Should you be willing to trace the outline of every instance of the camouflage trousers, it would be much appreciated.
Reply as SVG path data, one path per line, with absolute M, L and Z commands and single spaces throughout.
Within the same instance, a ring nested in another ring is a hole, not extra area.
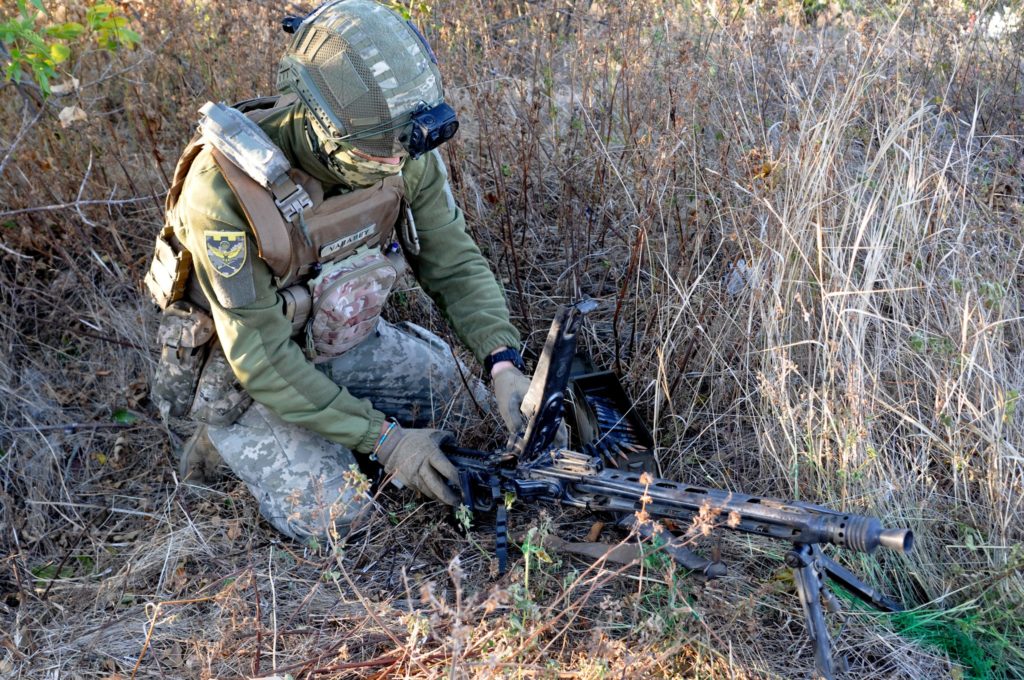
M 277 530 L 297 540 L 322 539 L 331 534 L 343 535 L 366 520 L 373 507 L 352 451 L 302 427 L 286 422 L 264 406 L 254 402 L 232 426 L 207 426 L 209 440 L 221 457 L 258 500 L 261 513 Z M 368 398 L 375 407 L 408 427 L 440 426 L 458 429 L 478 413 L 476 404 L 487 409 L 487 391 L 452 354 L 446 343 L 430 331 L 411 323 L 391 324 L 382 319 L 374 333 L 339 357 L 317 367 L 358 398 Z M 472 396 L 464 389 L 463 374 L 472 387 Z

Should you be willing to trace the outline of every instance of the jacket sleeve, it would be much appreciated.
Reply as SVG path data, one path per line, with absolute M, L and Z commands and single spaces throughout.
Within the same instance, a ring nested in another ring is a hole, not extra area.
M 420 252 L 416 254 L 407 253 L 407 260 L 421 285 L 442 311 L 463 343 L 481 360 L 500 346 L 519 347 L 519 333 L 510 322 L 508 308 L 502 291 L 481 252 L 467 231 L 463 214 L 454 201 L 443 161 L 436 149 L 407 165 L 406 191 L 420 240 Z
M 200 190 L 198 200 L 183 201 L 183 215 L 178 228 L 178 237 L 193 256 L 194 275 L 209 301 L 218 337 L 228 361 L 241 384 L 255 400 L 265 405 L 286 421 L 306 428 L 356 451 L 369 453 L 376 443 L 385 415 L 373 408 L 369 400 L 356 398 L 315 368 L 292 338 L 291 324 L 284 315 L 270 269 L 256 254 L 255 242 L 230 190 L 218 172 L 210 170 L 203 182 L 207 186 Z M 230 243 L 245 241 L 241 266 L 237 255 L 228 268 L 216 249 L 218 239 Z

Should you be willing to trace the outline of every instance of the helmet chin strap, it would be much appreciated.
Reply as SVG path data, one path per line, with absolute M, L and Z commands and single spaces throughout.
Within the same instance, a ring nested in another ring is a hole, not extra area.
M 307 119 L 304 125 L 307 140 L 314 154 L 320 163 L 339 179 L 340 183 L 350 189 L 361 188 L 371 186 L 388 177 L 400 173 L 404 164 L 393 165 L 359 158 L 350 152 L 351 146 L 331 141 L 335 149 L 329 152 L 324 149 L 324 145 Z M 345 154 L 348 158 L 343 161 L 336 154 Z
M 303 122 L 303 127 L 307 142 L 316 157 L 326 168 L 331 169 L 332 167 L 329 156 L 324 151 L 319 142 L 319 139 L 313 131 L 309 122 L 307 113 Z

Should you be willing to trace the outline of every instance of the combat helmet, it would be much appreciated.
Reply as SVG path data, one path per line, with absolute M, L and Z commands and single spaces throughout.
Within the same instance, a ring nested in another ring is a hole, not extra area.
M 311 113 L 313 132 L 328 155 L 341 145 L 351 145 L 368 156 L 387 157 L 408 154 L 415 157 L 451 138 L 459 128 L 455 113 L 444 101 L 440 72 L 434 54 L 418 29 L 394 11 L 371 0 L 336 0 L 327 2 L 290 27 L 295 35 L 280 63 L 277 84 L 281 94 L 294 92 Z

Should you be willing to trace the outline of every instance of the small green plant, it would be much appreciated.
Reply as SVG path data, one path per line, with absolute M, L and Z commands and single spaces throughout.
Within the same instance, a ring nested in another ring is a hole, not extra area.
M 895 629 L 905 636 L 946 652 L 952 659 L 963 667 L 963 677 L 975 680 L 986 680 L 993 677 L 994 665 L 991 653 L 996 650 L 985 648 L 983 626 L 976 615 L 966 615 L 949 612 L 924 609 L 893 613 L 891 619 Z
M 431 12 L 431 8 L 428 2 L 424 0 L 391 0 L 385 4 L 398 13 L 406 20 L 411 20 L 414 15 L 429 16 Z
M 134 423 L 138 420 L 138 416 L 127 409 L 122 408 L 116 410 L 111 417 L 114 423 L 125 425 L 130 425 Z
M 471 531 L 473 520 L 473 512 L 466 504 L 460 504 L 455 511 L 456 519 L 472 546 L 477 549 L 485 560 L 489 560 L 491 555 L 476 539 Z
M 667 542 L 664 536 L 658 534 L 652 537 L 650 541 L 641 543 L 641 552 L 644 565 L 646 569 L 659 572 L 672 572 L 675 568 L 675 564 L 663 549 Z
M 979 292 L 982 298 L 982 302 L 986 309 L 992 309 L 998 307 L 1006 295 L 1006 289 L 1002 283 L 994 281 L 982 281 L 979 285 Z
M 538 532 L 537 527 L 531 527 L 527 533 L 521 548 L 524 558 L 524 587 L 527 593 L 529 593 L 529 585 L 530 579 L 531 563 L 535 558 L 537 562 L 550 563 L 553 561 L 543 546 L 543 536 L 545 532 Z
M 74 564 L 59 565 L 51 563 L 34 567 L 30 570 L 32 574 L 36 579 L 36 591 L 45 589 L 49 581 L 66 578 L 70 578 L 74 575 L 75 569 Z
M 828 2 L 822 2 L 818 0 L 802 0 L 801 5 L 801 9 L 804 19 L 807 23 L 813 23 L 822 12 L 828 9 Z
M 916 331 L 909 338 L 908 343 L 911 349 L 918 354 L 928 354 L 949 359 L 955 357 L 958 352 L 957 348 L 952 341 L 945 337 L 935 335 L 922 331 Z
M 522 583 L 512 583 L 507 590 L 512 603 L 512 609 L 508 620 L 511 631 L 517 634 L 525 633 L 533 622 L 539 617 L 539 607 L 530 595 L 528 590 Z
M 472 512 L 468 506 L 464 504 L 460 504 L 456 509 L 455 514 L 458 522 L 464 532 L 469 533 L 472 526 Z
M 116 6 L 108 3 L 99 3 L 87 9 L 86 20 L 90 30 L 94 32 L 97 44 L 103 49 L 113 52 L 123 48 L 133 49 L 140 42 L 141 37 L 138 33 L 127 28 L 129 21 L 127 17 L 118 10 Z
M 1011 389 L 1007 391 L 1007 396 L 1004 407 L 1002 419 L 1004 423 L 1009 423 L 1016 412 L 1017 406 L 1020 399 L 1020 391 L 1016 389 Z
M 101 49 L 111 52 L 124 48 L 133 48 L 141 41 L 141 36 L 128 28 L 129 19 L 112 4 L 99 2 L 86 10 L 86 25 L 73 21 L 40 26 L 41 21 L 49 16 L 41 0 L 16 0 L 17 11 L 16 16 L 0 24 L 0 52 L 7 60 L 4 70 L 5 81 L 20 83 L 29 78 L 38 86 L 44 97 L 52 94 L 51 82 L 58 74 L 57 67 L 71 57 L 70 42 L 89 32 Z
M 69 58 L 71 52 L 66 42 L 80 36 L 86 30 L 80 23 L 68 22 L 39 28 L 36 24 L 40 15 L 46 15 L 42 0 L 17 0 L 17 15 L 0 25 L 0 42 L 8 62 L 4 70 L 4 77 L 6 81 L 20 82 L 27 73 L 37 85 L 45 96 L 51 93 L 50 81 L 57 75 L 56 67 Z

